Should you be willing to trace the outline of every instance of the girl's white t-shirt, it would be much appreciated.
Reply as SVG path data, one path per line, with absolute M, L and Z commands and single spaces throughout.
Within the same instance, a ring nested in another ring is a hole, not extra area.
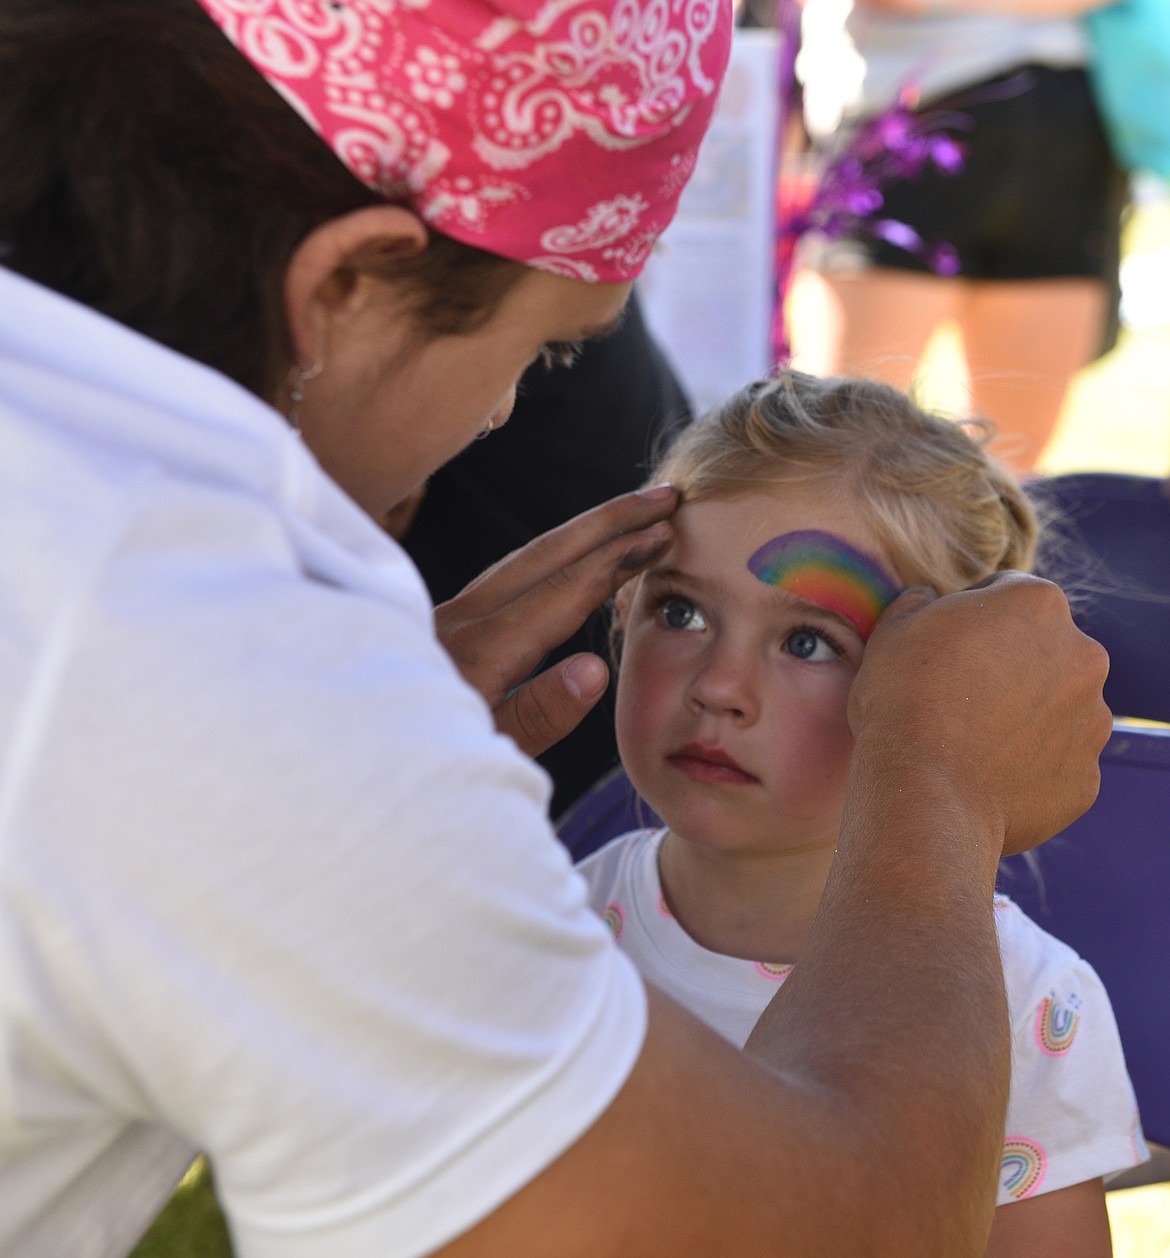
M 1006 897 L 996 896 L 995 910 L 1010 1013 L 1013 1068 L 998 1197 L 1001 1205 L 1089 1180 L 1141 1163 L 1149 1157 L 1109 998 L 1093 969 L 1070 948 L 1043 930 Z M 640 830 L 615 839 L 577 866 L 590 885 L 590 901 L 647 981 L 664 991 L 740 1048 L 793 966 L 720 955 L 697 944 L 671 914 L 659 879 L 658 854 L 665 830 Z

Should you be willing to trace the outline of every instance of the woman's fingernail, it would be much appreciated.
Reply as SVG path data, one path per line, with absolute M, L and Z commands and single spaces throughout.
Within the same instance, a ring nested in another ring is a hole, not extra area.
M 666 482 L 637 490 L 638 496 L 652 502 L 665 501 L 674 496 L 676 492 L 673 486 Z
M 563 675 L 567 688 L 578 701 L 591 701 L 601 694 L 608 683 L 608 670 L 605 665 L 598 657 L 586 655 L 572 660 L 566 667 Z
M 917 585 L 904 588 L 898 593 L 893 601 L 900 604 L 903 608 L 917 604 L 926 605 L 938 599 L 938 595 L 931 587 L 923 585 Z

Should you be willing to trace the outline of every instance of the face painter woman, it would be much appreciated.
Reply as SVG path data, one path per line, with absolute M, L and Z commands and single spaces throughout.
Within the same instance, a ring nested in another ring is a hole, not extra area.
M 529 757 L 570 728 L 604 688 L 602 661 L 581 655 L 529 680 L 547 648 L 669 545 L 676 494 L 666 487 L 606 504 L 517 553 L 438 611 L 381 520 L 466 443 L 506 422 L 518 377 L 532 361 L 612 327 L 691 170 L 729 52 L 731 9 L 720 0 L 0 0 L 0 909 L 0 1253 L 110 1258 L 127 1253 L 198 1151 L 208 1156 L 239 1258 L 535 1256 L 975 1253 L 990 1223 L 1008 1073 L 1007 1033 L 990 903 L 996 860 L 1047 837 L 1089 804 L 1107 727 L 1101 651 L 1076 631 L 1054 587 L 1022 577 L 938 599 L 922 589 L 902 595 L 879 621 L 849 700 L 856 746 L 837 858 L 802 964 L 741 1053 L 640 981 L 595 915 L 545 816 L 549 782 Z

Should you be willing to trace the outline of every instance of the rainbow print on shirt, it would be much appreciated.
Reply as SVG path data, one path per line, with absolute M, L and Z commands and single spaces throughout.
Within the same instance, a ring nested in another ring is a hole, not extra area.
M 843 616 L 854 625 L 863 641 L 868 640 L 880 615 L 900 591 L 882 567 L 872 558 L 830 533 L 818 530 L 801 530 L 781 535 L 768 541 L 749 558 L 746 566 L 759 580 Z
M 1022 1137 L 1008 1137 L 1005 1141 L 1001 1169 L 1001 1186 L 1015 1200 L 1021 1200 L 1034 1194 L 1042 1183 L 1047 1165 L 1047 1159 L 1044 1149 L 1038 1142 Z
M 1051 996 L 1044 999 L 1038 1009 L 1035 1027 L 1035 1038 L 1040 1051 L 1050 1057 L 1061 1056 L 1070 1050 L 1077 1032 L 1080 1018 L 1079 1012 L 1071 1001 L 1066 1005 Z
M 761 976 L 778 984 L 783 982 L 793 970 L 793 964 L 755 962 L 754 967 Z

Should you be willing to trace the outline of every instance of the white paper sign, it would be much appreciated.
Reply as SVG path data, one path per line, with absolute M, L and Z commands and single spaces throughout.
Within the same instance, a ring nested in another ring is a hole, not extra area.
M 696 170 L 681 199 L 678 215 L 659 241 L 637 285 L 649 327 L 665 350 L 699 411 L 770 371 L 774 286 L 773 258 L 779 38 L 775 30 L 737 30 L 727 74 L 711 126 L 701 148 Z

